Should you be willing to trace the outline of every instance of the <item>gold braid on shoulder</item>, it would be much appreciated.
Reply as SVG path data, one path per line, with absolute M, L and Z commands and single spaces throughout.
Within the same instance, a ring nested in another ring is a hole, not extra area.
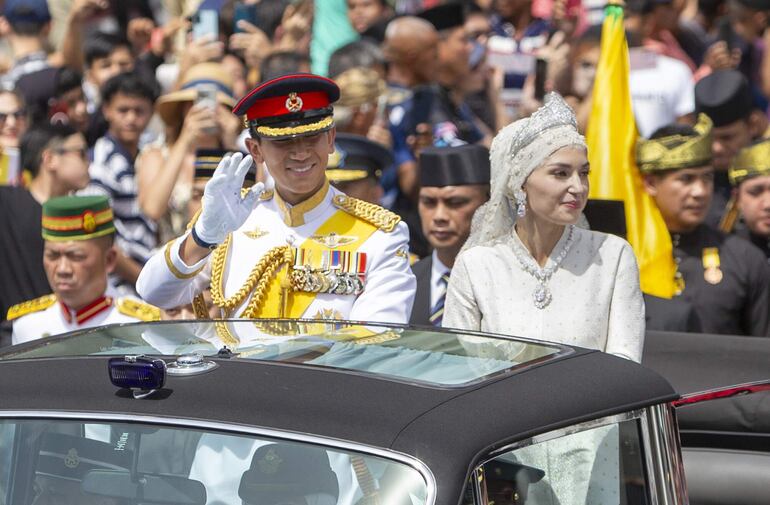
M 400 216 L 378 205 L 344 195 L 336 195 L 333 200 L 334 204 L 348 213 L 368 222 L 386 232 L 391 232 L 401 220 Z
M 240 304 L 253 292 L 252 296 L 242 316 L 248 318 L 254 318 L 258 313 L 264 300 L 270 282 L 280 267 L 285 264 L 290 264 L 293 260 L 293 254 L 290 246 L 280 246 L 270 249 L 257 263 L 253 268 L 243 286 L 232 296 L 227 299 L 224 295 L 224 273 L 226 260 L 232 240 L 232 235 L 228 235 L 224 242 L 214 250 L 212 260 L 211 294 L 213 303 L 224 310 L 227 315 Z

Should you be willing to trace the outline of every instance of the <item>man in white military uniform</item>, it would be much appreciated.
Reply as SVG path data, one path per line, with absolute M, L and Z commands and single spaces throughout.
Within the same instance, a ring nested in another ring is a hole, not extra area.
M 50 285 L 54 293 L 15 305 L 9 309 L 7 319 L 13 321 L 12 343 L 16 344 L 80 329 L 115 323 L 126 323 L 159 319 L 160 310 L 130 297 L 116 298 L 108 287 L 108 275 L 115 267 L 117 253 L 113 245 L 115 230 L 112 211 L 107 196 L 65 196 L 51 199 L 44 203 L 42 211 L 42 234 L 44 241 L 43 265 Z
M 202 210 L 189 231 L 151 258 L 140 274 L 136 289 L 146 301 L 164 308 L 193 303 L 197 313 L 204 314 L 198 295 L 210 283 L 212 300 L 224 317 L 343 319 L 407 323 L 414 297 L 415 280 L 408 263 L 408 229 L 396 215 L 376 205 L 351 198 L 329 186 L 325 173 L 328 157 L 334 150 L 335 134 L 331 104 L 339 98 L 339 89 L 332 80 L 310 74 L 296 74 L 272 79 L 253 90 L 236 105 L 233 113 L 246 116 L 252 138 L 246 140 L 251 158 L 238 153 L 224 157 L 204 192 Z M 242 182 L 252 162 L 264 162 L 275 182 L 275 190 L 265 191 L 262 183 L 242 192 Z

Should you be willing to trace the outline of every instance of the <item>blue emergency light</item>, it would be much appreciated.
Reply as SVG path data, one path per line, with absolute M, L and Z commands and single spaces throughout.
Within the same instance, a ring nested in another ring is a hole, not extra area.
M 110 380 L 115 387 L 131 389 L 135 398 L 144 398 L 164 386 L 166 375 L 166 363 L 161 359 L 150 358 L 143 355 L 134 356 L 130 356 L 110 358 L 108 365 Z

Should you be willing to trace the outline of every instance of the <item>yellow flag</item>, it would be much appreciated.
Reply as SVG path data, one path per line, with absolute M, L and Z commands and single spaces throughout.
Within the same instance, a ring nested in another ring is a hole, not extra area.
M 626 218 L 627 238 L 635 252 L 640 270 L 640 284 L 643 292 L 660 297 L 671 298 L 675 293 L 674 277 L 676 270 L 673 259 L 671 237 L 653 199 L 644 190 L 641 176 L 635 162 L 635 146 L 638 135 L 633 114 L 629 84 L 629 59 L 623 21 L 623 6 L 611 4 L 606 7 L 602 31 L 601 54 L 593 90 L 593 102 L 586 135 L 591 170 L 590 177 L 590 198 L 624 201 Z

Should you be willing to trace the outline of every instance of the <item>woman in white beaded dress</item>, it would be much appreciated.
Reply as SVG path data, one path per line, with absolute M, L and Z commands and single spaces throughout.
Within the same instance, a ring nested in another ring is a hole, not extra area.
M 587 200 L 589 167 L 585 140 L 578 132 L 574 113 L 558 94 L 550 93 L 544 105 L 531 116 L 508 125 L 494 139 L 491 148 L 491 198 L 474 216 L 471 234 L 451 271 L 442 326 L 493 332 L 596 349 L 640 362 L 644 337 L 644 308 L 635 256 L 629 244 L 621 238 L 577 227 Z M 617 426 L 605 426 L 515 450 L 514 460 L 544 470 L 547 477 L 530 488 L 527 501 L 540 505 L 617 504 L 620 486 Z M 516 360 L 527 359 L 510 345 L 490 347 L 471 336 L 461 336 L 461 343 L 483 357 Z
M 575 345 L 605 351 L 637 362 L 641 360 L 644 335 L 644 308 L 635 256 L 629 244 L 618 237 L 577 227 L 588 197 L 588 165 L 585 139 L 577 132 L 575 114 L 559 95 L 550 92 L 545 104 L 531 116 L 512 123 L 499 132 L 491 146 L 491 199 L 475 213 L 471 234 L 451 271 L 443 319 L 444 327 L 478 330 Z M 483 349 L 484 355 L 511 359 L 515 356 L 493 356 L 495 349 Z

